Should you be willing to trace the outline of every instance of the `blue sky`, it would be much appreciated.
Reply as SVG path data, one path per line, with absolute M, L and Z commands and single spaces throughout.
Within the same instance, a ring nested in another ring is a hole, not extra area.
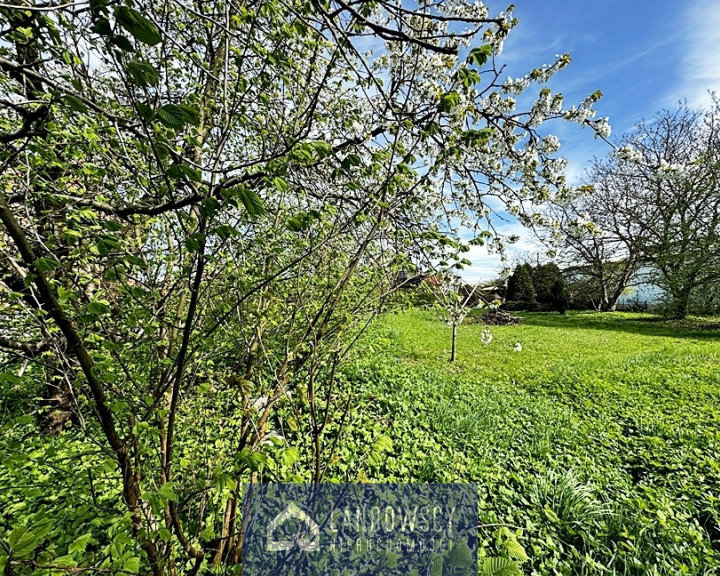
M 686 0 L 673 2 L 656 0 L 515 0 L 515 15 L 521 22 L 511 33 L 499 62 L 507 64 L 507 73 L 513 77 L 520 76 L 543 64 L 552 62 L 556 54 L 570 53 L 573 63 L 554 77 L 548 85 L 552 90 L 563 93 L 567 104 L 578 102 L 596 90 L 601 90 L 604 96 L 596 106 L 598 117 L 608 116 L 613 130 L 611 140 L 630 130 L 636 123 L 665 107 L 672 108 L 683 98 L 693 105 L 701 106 L 709 101 L 708 90 L 720 91 L 720 0 Z M 562 141 L 561 153 L 569 159 L 568 175 L 572 181 L 580 178 L 593 156 L 602 157 L 610 151 L 608 145 L 594 138 L 591 129 L 557 123 L 550 128 Z M 467 280 L 495 277 L 502 266 L 498 255 L 490 255 L 482 248 L 473 248 L 469 258 L 474 264 L 462 273 Z M 521 240 L 514 249 L 519 252 L 536 251 L 531 234 L 513 221 L 500 224 L 499 229 L 506 233 L 520 233 Z M 491 13 L 506 7 L 491 1 Z

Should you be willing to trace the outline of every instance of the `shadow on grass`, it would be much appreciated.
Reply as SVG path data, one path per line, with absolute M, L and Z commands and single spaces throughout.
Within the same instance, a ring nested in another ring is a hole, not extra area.
M 523 324 L 552 328 L 565 329 L 576 328 L 623 332 L 646 336 L 701 339 L 706 340 L 720 340 L 720 318 L 690 318 L 683 320 L 669 320 L 657 315 L 646 313 L 612 312 L 568 312 L 565 316 L 555 313 L 515 312 L 513 314 L 524 318 Z

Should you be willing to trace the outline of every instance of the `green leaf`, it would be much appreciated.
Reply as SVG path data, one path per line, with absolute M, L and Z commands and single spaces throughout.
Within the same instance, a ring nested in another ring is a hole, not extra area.
M 350 154 L 344 158 L 341 162 L 341 166 L 346 170 L 350 168 L 350 167 L 359 166 L 362 164 L 362 158 L 357 154 Z
M 86 308 L 88 313 L 97 316 L 111 312 L 110 304 L 106 301 L 92 301 L 88 303 Z
M 492 54 L 492 47 L 488 45 L 485 45 L 471 49 L 467 59 L 468 62 L 476 65 L 481 66 L 485 64 Z
M 8 39 L 12 40 L 18 43 L 26 43 L 30 41 L 33 37 L 33 33 L 32 28 L 28 27 L 18 27 L 10 32 L 6 32 Z
M 480 75 L 478 71 L 473 69 L 463 67 L 458 70 L 458 77 L 463 84 L 468 88 L 470 88 L 474 85 L 480 82 Z
M 328 142 L 322 141 L 316 141 L 311 143 L 312 148 L 314 149 L 317 154 L 319 158 L 323 158 L 332 155 L 334 151 L 332 146 Z
M 188 250 L 195 252 L 200 251 L 204 237 L 201 233 L 197 233 L 188 237 L 185 241 L 185 245 Z
M 103 234 L 98 237 L 95 245 L 98 251 L 101 256 L 106 256 L 113 250 L 117 250 L 121 248 L 119 243 L 117 239 L 111 235 Z
M 243 205 L 250 216 L 258 216 L 265 213 L 264 205 L 262 200 L 255 192 L 244 186 L 241 186 L 223 191 L 223 196 L 227 197 L 231 197 L 239 201 Z
M 14 374 L 8 373 L 0 373 L 0 382 L 4 381 L 14 385 L 18 385 L 22 383 L 22 379 Z M 26 425 L 32 423 L 35 419 L 33 415 L 29 414 L 25 414 L 14 419 L 14 424 L 19 425 Z
M 89 3 L 90 8 L 92 12 L 96 12 L 100 10 L 108 5 L 108 0 L 90 0 Z
M 158 109 L 156 115 L 157 119 L 165 126 L 172 129 L 181 129 L 186 123 L 186 117 L 184 111 L 179 106 L 172 104 L 167 104 Z
M 74 111 L 78 112 L 83 113 L 87 112 L 87 107 L 83 101 L 77 97 L 71 94 L 67 94 L 63 97 L 63 101 Z
M 199 110 L 196 108 L 187 104 L 179 104 L 178 107 L 185 123 L 190 124 L 197 127 L 200 123 Z
M 112 220 L 108 220 L 103 222 L 103 227 L 107 230 L 111 232 L 115 232 L 121 230 L 122 230 L 123 226 L 118 222 Z
M 493 557 L 491 558 L 487 558 L 483 561 L 481 573 L 485 576 L 516 576 L 521 574 L 521 573 L 516 563 L 509 559 L 500 557 Z
M 483 128 L 478 130 L 472 129 L 462 132 L 460 136 L 461 140 L 473 146 L 481 146 L 487 143 L 494 134 L 493 128 Z
M 61 264 L 58 260 L 51 258 L 46 258 L 38 258 L 34 263 L 36 269 L 41 273 L 49 271 L 54 269 L 60 266 Z
M 101 36 L 110 36 L 112 33 L 112 28 L 110 23 L 108 19 L 104 17 L 98 17 L 93 25 L 90 29 L 93 32 Z
M 173 163 L 166 171 L 167 177 L 174 179 L 178 179 L 183 176 L 183 172 L 180 165 Z
M 123 565 L 123 569 L 128 572 L 135 573 L 139 572 L 140 564 L 140 559 L 137 557 L 130 557 L 124 561 Z
M 454 544 L 448 558 L 449 564 L 455 567 L 464 567 L 466 568 L 475 564 L 475 560 L 468 545 L 463 539 Z
M 144 260 L 137 256 L 130 254 L 126 254 L 123 259 L 129 265 L 141 268 L 145 268 L 146 264 Z M 133 290 L 138 290 L 139 288 L 137 287 Z
M 142 87 L 151 85 L 153 86 L 157 85 L 159 78 L 159 73 L 151 64 L 145 61 L 137 60 L 133 60 L 128 64 L 127 69 L 131 79 L 135 85 Z
M 160 528 L 158 531 L 158 535 L 163 541 L 168 542 L 169 542 L 171 538 L 171 534 L 169 530 L 166 528 Z
M 208 196 L 201 201 L 200 206 L 200 210 L 201 214 L 205 217 L 209 217 L 216 213 L 220 205 L 220 204 L 216 198 L 212 196 Z
M 313 160 L 312 148 L 307 144 L 305 143 L 300 145 L 292 151 L 290 156 L 293 161 L 303 164 L 310 164 Z
M 198 183 L 202 181 L 202 176 L 201 171 L 190 166 L 185 164 L 181 164 L 180 169 L 190 180 Z
M 385 435 L 381 435 L 375 440 L 374 447 L 375 450 L 381 452 L 385 451 L 386 452 L 392 451 L 393 447 L 393 442 L 391 438 Z
M 75 568 L 78 564 L 74 557 L 71 555 L 66 555 L 58 557 L 54 560 L 54 564 L 66 568 Z
M 257 452 L 253 452 L 248 449 L 243 449 L 238 458 L 243 462 L 253 471 L 257 471 L 261 469 L 268 459 L 265 455 Z
M 289 188 L 289 183 L 283 178 L 279 176 L 278 176 L 273 179 L 273 183 L 275 187 L 278 191 L 283 192 L 287 191 Z
M 290 466 L 299 460 L 299 452 L 297 447 L 288 447 L 282 454 L 281 459 L 284 465 Z
M 509 556 L 517 560 L 525 561 L 530 560 L 523 546 L 513 537 L 513 538 L 508 539 L 504 546 L 507 551 Z
M 135 48 L 134 47 L 128 38 L 122 35 L 116 35 L 111 38 L 111 43 L 115 45 L 125 52 L 134 52 Z
M 286 226 L 290 231 L 297 232 L 307 229 L 313 220 L 318 220 L 321 216 L 319 212 L 315 210 L 312 210 L 308 212 L 301 212 L 293 216 L 286 221 Z
M 164 484 L 159 488 L 158 492 L 159 496 L 160 496 L 166 500 L 171 501 L 177 501 L 177 496 L 173 490 L 174 482 L 169 482 Z
M 32 532 L 23 527 L 18 527 L 10 534 L 8 542 L 13 556 L 17 558 L 27 557 L 36 547 L 39 543 Z
M 442 97 L 440 103 L 439 109 L 443 112 L 450 112 L 453 108 L 459 104 L 459 95 L 456 91 L 452 91 Z
M 126 6 L 120 6 L 115 9 L 115 15 L 117 22 L 137 40 L 150 46 L 154 46 L 162 41 L 162 36 L 157 26 L 147 19 L 138 11 Z
M 140 115 L 144 120 L 149 121 L 154 117 L 154 113 L 152 108 L 148 105 L 144 103 L 138 103 L 137 105 L 138 111 Z
M 227 224 L 216 226 L 218 227 L 214 228 L 213 233 L 222 239 L 225 240 L 233 236 L 237 236 L 241 233 L 237 229 Z
M 286 226 L 290 231 L 295 232 L 299 232 L 307 228 L 308 219 L 306 214 L 302 213 L 293 216 L 286 221 Z
M 560 519 L 557 515 L 550 507 L 546 505 L 544 508 L 544 512 L 547 518 L 552 522 L 557 523 L 561 523 Z
M 71 554 L 76 552 L 83 553 L 85 550 L 92 537 L 92 534 L 87 533 L 77 538 L 68 548 L 68 552 Z
M 443 569 L 444 565 L 443 558 L 439 555 L 431 558 L 430 572 L 430 576 L 443 576 Z

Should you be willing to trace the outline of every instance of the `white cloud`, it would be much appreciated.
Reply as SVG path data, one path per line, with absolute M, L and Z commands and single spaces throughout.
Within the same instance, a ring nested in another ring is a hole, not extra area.
M 463 256 L 471 261 L 472 265 L 465 268 L 460 274 L 465 281 L 474 282 L 496 278 L 508 263 L 502 262 L 501 255 L 494 253 L 489 253 L 487 247 L 481 246 L 474 246 Z M 535 238 L 533 232 L 518 222 L 499 222 L 495 222 L 498 233 L 507 236 L 515 235 L 519 236 L 519 241 L 508 246 L 508 257 L 512 262 L 513 255 L 519 255 L 532 254 L 545 251 Z
M 670 104 L 674 104 L 677 100 L 687 98 L 690 105 L 701 106 L 709 104 L 710 100 L 708 91 L 720 91 L 720 58 L 718 58 L 718 46 L 720 46 L 720 4 L 715 0 L 698 0 L 687 10 L 683 24 L 686 49 L 682 64 L 681 83 L 676 92 L 669 96 Z

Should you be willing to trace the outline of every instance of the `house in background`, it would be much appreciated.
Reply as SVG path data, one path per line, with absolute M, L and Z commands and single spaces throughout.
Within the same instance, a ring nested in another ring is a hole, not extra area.
M 652 308 L 660 304 L 665 293 L 662 288 L 656 285 L 652 280 L 653 271 L 651 267 L 645 266 L 639 269 L 635 274 L 628 289 L 623 294 L 618 301 L 617 310 L 646 309 Z

